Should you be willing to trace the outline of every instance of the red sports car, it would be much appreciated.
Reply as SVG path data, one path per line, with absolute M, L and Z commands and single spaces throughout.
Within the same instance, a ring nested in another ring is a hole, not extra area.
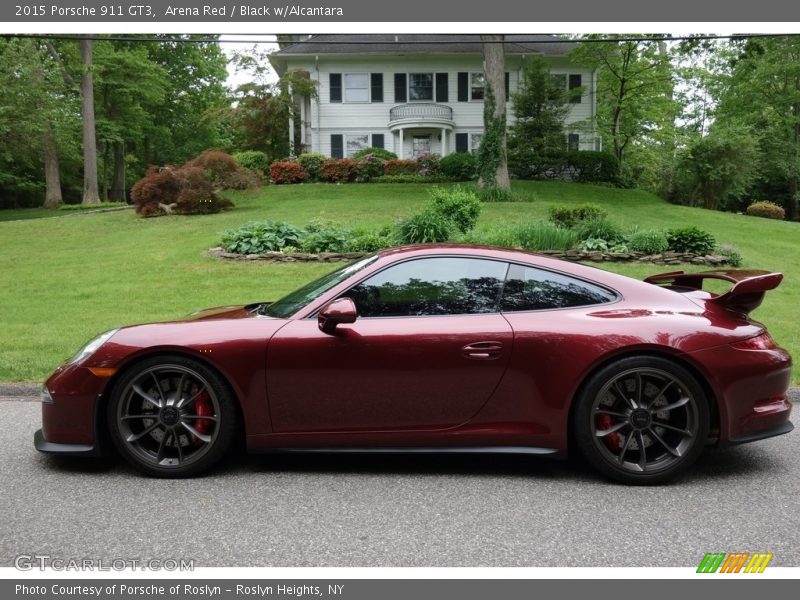
M 781 273 L 729 270 L 655 275 L 642 282 L 586 266 L 519 251 L 460 245 L 426 245 L 385 250 L 338 269 L 274 302 L 206 309 L 180 321 L 124 327 L 99 336 L 56 370 L 42 389 L 43 428 L 35 433 L 35 448 L 48 453 L 97 455 L 113 448 L 143 472 L 158 477 L 185 477 L 207 470 L 240 438 L 250 451 L 495 452 L 558 456 L 578 450 L 601 473 L 623 483 L 654 484 L 673 478 L 690 467 L 705 446 L 744 443 L 790 432 L 790 357 L 749 314 L 782 279 Z M 733 286 L 720 296 L 701 289 L 706 279 L 724 280 Z

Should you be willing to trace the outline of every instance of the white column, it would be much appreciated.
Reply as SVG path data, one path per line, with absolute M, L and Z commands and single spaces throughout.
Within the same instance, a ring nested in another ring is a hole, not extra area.
M 443 157 L 447 155 L 447 131 L 444 127 L 441 130 L 441 156 Z
M 400 144 L 398 155 L 399 159 L 403 160 L 404 156 L 404 129 L 401 127 L 399 130 L 399 146 Z
M 300 101 L 301 115 L 300 113 L 301 143 L 304 147 L 308 144 L 307 135 L 307 130 L 306 125 L 307 121 L 306 108 L 306 98 L 301 98 Z
M 292 111 L 290 111 L 289 118 L 289 149 L 290 155 L 294 155 L 294 145 L 295 127 L 294 120 L 292 115 Z M 288 93 L 293 102 L 291 83 L 288 86 Z

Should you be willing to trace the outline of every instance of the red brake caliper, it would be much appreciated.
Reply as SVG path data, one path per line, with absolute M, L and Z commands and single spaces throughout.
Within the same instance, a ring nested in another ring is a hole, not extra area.
M 603 437 L 602 439 L 605 445 L 611 450 L 617 452 L 620 448 L 620 436 L 616 431 Z M 616 424 L 612 416 L 607 414 L 601 414 L 597 416 L 597 428 L 600 430 L 605 430 L 611 428 Z
M 195 412 L 197 416 L 213 416 L 213 406 L 207 393 L 204 391 L 198 396 L 194 402 Z M 214 423 L 213 421 L 206 419 L 195 419 L 194 428 L 200 433 L 206 435 L 212 431 Z M 202 444 L 202 441 L 196 438 L 192 441 L 196 445 Z

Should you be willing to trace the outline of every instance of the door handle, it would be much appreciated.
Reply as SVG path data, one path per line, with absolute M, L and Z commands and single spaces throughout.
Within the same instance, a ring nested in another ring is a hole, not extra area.
M 462 352 L 465 357 L 478 360 L 491 360 L 499 358 L 502 354 L 503 346 L 501 342 L 493 341 L 483 341 L 469 344 L 462 347 Z

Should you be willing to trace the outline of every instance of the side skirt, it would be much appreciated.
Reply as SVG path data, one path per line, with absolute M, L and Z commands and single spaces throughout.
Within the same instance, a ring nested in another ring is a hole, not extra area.
M 314 453 L 337 454 L 518 454 L 542 456 L 552 458 L 563 459 L 567 458 L 567 452 L 563 450 L 547 448 L 516 446 L 464 446 L 462 447 L 363 447 L 342 448 L 330 447 L 263 448 L 249 449 L 248 452 L 254 454 L 285 453 L 309 454 Z

